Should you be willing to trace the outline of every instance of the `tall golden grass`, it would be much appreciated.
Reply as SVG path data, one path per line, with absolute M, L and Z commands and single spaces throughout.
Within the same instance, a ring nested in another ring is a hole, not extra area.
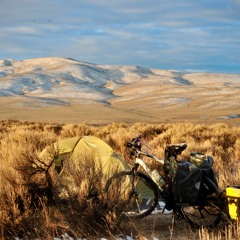
M 221 123 L 208 125 L 204 124 L 182 123 L 164 123 L 158 124 L 136 123 L 131 125 L 123 123 L 113 123 L 108 125 L 98 126 L 83 124 L 62 124 L 9 121 L 1 121 L 0 128 L 0 231 L 1 239 L 12 239 L 17 236 L 26 239 L 51 239 L 62 234 L 67 233 L 73 237 L 83 237 L 96 238 L 103 235 L 110 237 L 124 230 L 121 224 L 115 222 L 116 218 L 115 213 L 110 211 L 108 199 L 102 197 L 87 199 L 87 194 L 95 189 L 102 190 L 101 174 L 93 170 L 94 164 L 86 166 L 68 166 L 67 170 L 71 176 L 76 188 L 70 187 L 58 177 L 51 167 L 51 158 L 43 162 L 37 156 L 46 146 L 60 139 L 76 136 L 92 135 L 101 138 L 129 161 L 129 153 L 126 148 L 126 143 L 134 137 L 141 134 L 143 139 L 155 155 L 163 158 L 165 145 L 173 143 L 187 143 L 188 147 L 182 155 L 182 158 L 187 158 L 191 152 L 201 152 L 213 156 L 215 161 L 214 169 L 217 174 L 220 188 L 224 188 L 229 185 L 240 185 L 240 174 L 238 170 L 240 165 L 240 127 Z M 197 236 L 202 239 L 205 235 L 210 239 L 214 239 L 208 231 L 202 230 Z M 238 228 L 230 233 L 233 239 L 240 232 Z M 225 240 L 227 235 L 225 231 Z

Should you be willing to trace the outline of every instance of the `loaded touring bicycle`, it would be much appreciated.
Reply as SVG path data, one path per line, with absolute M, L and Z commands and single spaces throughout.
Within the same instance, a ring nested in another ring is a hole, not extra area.
M 108 194 L 117 194 L 119 200 L 124 207 L 121 210 L 121 216 L 132 218 L 142 218 L 147 216 L 155 210 L 159 203 L 165 203 L 162 212 L 167 210 L 172 212 L 173 219 L 179 221 L 185 220 L 193 227 L 213 227 L 222 223 L 224 225 L 238 219 L 238 200 L 240 196 L 240 189 L 233 187 L 226 188 L 224 191 L 219 191 L 217 181 L 212 167 L 214 162 L 212 157 L 197 153 L 191 153 L 189 161 L 178 161 L 177 157 L 187 148 L 187 144 L 174 144 L 166 146 L 163 160 L 151 154 L 142 151 L 141 137 L 140 135 L 127 144 L 135 161 L 133 167 L 129 170 L 122 171 L 114 174 L 107 182 L 105 190 Z M 148 164 L 143 159 L 145 156 L 160 164 L 163 169 L 162 174 L 155 170 L 152 171 Z

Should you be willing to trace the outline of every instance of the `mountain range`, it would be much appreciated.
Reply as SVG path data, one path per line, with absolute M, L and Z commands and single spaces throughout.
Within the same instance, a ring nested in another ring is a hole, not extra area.
M 89 63 L 67 58 L 37 58 L 25 60 L 16 60 L 10 59 L 0 60 L 0 119 L 13 119 L 31 121 L 70 122 L 80 122 L 100 124 L 114 122 L 169 122 L 182 121 L 215 122 L 224 121 L 238 123 L 240 118 L 240 74 L 205 73 L 201 72 L 197 73 L 145 68 L 138 66 L 126 66 L 104 65 Z

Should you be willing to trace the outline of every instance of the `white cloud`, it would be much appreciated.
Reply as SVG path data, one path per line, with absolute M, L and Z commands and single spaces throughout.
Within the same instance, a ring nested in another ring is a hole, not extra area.
M 11 27 L 4 28 L 0 29 L 4 32 L 7 32 L 9 34 L 31 34 L 29 35 L 33 34 L 36 34 L 37 32 L 37 30 L 31 27 L 27 26 L 15 26 Z

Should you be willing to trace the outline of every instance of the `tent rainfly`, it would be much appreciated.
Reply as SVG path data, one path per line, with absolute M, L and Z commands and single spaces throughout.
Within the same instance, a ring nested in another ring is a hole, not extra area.
M 115 172 L 130 169 L 129 167 L 121 155 L 117 154 L 109 145 L 102 140 L 96 137 L 92 136 L 85 136 L 81 137 L 77 136 L 72 138 L 62 139 L 56 142 L 51 146 L 46 147 L 41 153 L 40 156 L 41 158 L 45 157 L 50 153 L 54 153 L 54 158 L 55 168 L 57 172 L 61 175 L 63 170 L 64 161 L 67 159 L 76 163 L 80 161 L 84 161 L 84 156 L 90 156 L 94 157 L 94 164 L 97 169 L 101 169 L 105 178 L 107 179 L 115 173 Z

